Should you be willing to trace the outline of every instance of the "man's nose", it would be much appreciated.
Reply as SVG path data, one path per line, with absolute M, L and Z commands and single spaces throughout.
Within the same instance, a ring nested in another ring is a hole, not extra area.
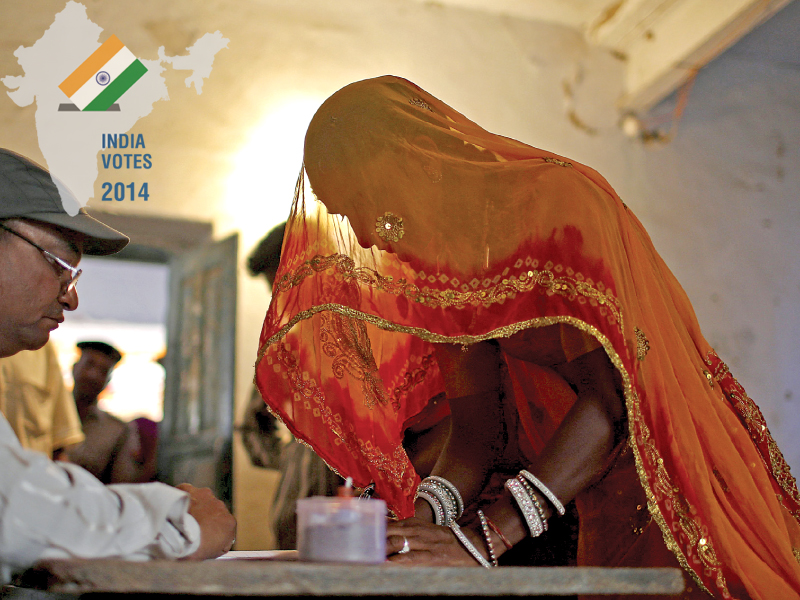
M 72 287 L 71 289 L 67 289 L 62 291 L 58 299 L 65 311 L 74 311 L 78 307 L 79 301 L 76 287 Z

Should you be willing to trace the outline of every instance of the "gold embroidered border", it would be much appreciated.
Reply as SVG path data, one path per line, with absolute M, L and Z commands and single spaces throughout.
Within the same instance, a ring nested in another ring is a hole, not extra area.
M 705 360 L 706 365 L 714 369 L 713 378 L 723 386 L 723 379 L 730 378 L 730 385 L 726 393 L 723 387 L 723 392 L 731 401 L 743 419 L 750 435 L 758 449 L 759 444 L 766 442 L 769 463 L 761 450 L 759 454 L 765 466 L 769 470 L 784 492 L 800 505 L 800 496 L 794 476 L 790 473 L 790 468 L 767 426 L 766 421 L 757 405 L 747 394 L 743 387 L 733 376 L 728 367 L 712 348 L 707 354 Z M 800 522 L 800 511 L 792 511 L 787 509 Z M 715 368 L 713 364 L 714 358 L 718 362 Z
M 425 380 L 433 357 L 432 353 L 422 357 L 419 367 L 408 372 L 402 377 L 403 383 L 394 389 L 393 399 L 393 406 L 398 410 L 400 406 L 400 398 Z M 342 442 L 350 451 L 358 451 L 381 472 L 387 472 L 382 466 L 389 462 L 383 454 L 364 452 L 365 444 L 359 440 L 355 447 L 347 441 L 346 437 L 340 426 L 328 421 L 329 428 Z M 282 361 L 289 377 L 290 385 L 293 390 L 303 396 L 308 397 L 308 393 L 304 392 L 306 387 L 312 387 L 322 393 L 322 403 L 325 404 L 324 395 L 318 385 L 307 386 L 303 382 L 302 374 L 298 377 L 296 372 L 298 368 L 291 357 L 291 365 L 287 366 L 286 362 Z M 408 459 L 404 449 L 400 446 L 391 454 L 397 463 L 407 463 Z M 282 416 L 268 404 L 264 404 L 271 415 L 285 426 L 286 424 Z M 346 478 L 340 471 L 321 456 L 320 457 L 329 469 L 342 479 Z M 316 453 L 316 449 L 310 444 L 301 438 L 294 436 L 295 441 Z M 390 474 L 396 474 L 400 469 L 390 467 L 388 480 L 400 481 Z M 370 460 L 379 454 L 380 460 Z M 278 352 L 287 352 L 284 347 Z M 255 375 L 252 383 L 257 384 Z M 315 393 L 311 393 L 313 398 Z M 410 493 L 410 489 L 406 490 Z
M 311 275 L 331 269 L 338 275 L 391 294 L 404 296 L 423 305 L 435 308 L 444 307 L 460 308 L 470 305 L 482 305 L 486 306 L 505 301 L 510 295 L 540 289 L 548 293 L 556 294 L 572 299 L 579 295 L 590 299 L 605 307 L 612 313 L 620 331 L 624 332 L 623 318 L 619 301 L 610 293 L 605 293 L 587 282 L 568 276 L 557 277 L 550 269 L 530 270 L 520 273 L 518 277 L 503 278 L 500 282 L 486 289 L 463 292 L 456 290 L 435 290 L 428 288 L 421 288 L 403 278 L 395 280 L 392 276 L 384 276 L 369 267 L 356 267 L 353 259 L 340 253 L 326 256 L 318 255 L 300 265 L 294 272 L 283 275 L 275 285 L 275 293 L 285 292 L 298 285 Z
M 650 437 L 649 429 L 643 420 L 638 398 L 629 374 L 610 341 L 596 328 L 576 318 L 567 316 L 542 317 L 501 327 L 481 335 L 444 336 L 421 328 L 398 325 L 387 320 L 344 306 L 332 303 L 316 306 L 297 314 L 259 349 L 256 367 L 272 344 L 283 338 L 299 321 L 311 318 L 318 313 L 325 311 L 333 311 L 366 321 L 380 329 L 413 335 L 431 343 L 471 344 L 500 337 L 508 337 L 522 330 L 562 323 L 569 324 L 591 335 L 601 343 L 610 360 L 621 376 L 627 409 L 630 435 L 628 443 L 634 455 L 638 475 L 647 499 L 648 511 L 659 527 L 667 547 L 675 556 L 682 568 L 689 573 L 700 589 L 711 594 L 696 571 L 690 565 L 659 506 L 656 496 L 650 484 L 636 440 L 641 439 L 642 446 L 647 448 L 648 457 L 657 467 L 655 473 L 656 485 L 681 508 L 679 515 L 679 525 L 692 542 L 696 539 L 696 550 L 701 562 L 715 574 L 715 584 L 726 593 L 727 586 L 709 536 L 702 537 L 695 534 L 706 529 L 697 525 L 690 516 L 692 509 L 672 483 L 658 451 Z
M 593 336 L 603 345 L 613 364 L 620 372 L 626 387 L 630 387 L 630 381 L 624 366 L 607 338 L 596 328 L 576 318 L 567 316 L 543 317 L 498 328 L 488 333 L 476 336 L 446 336 L 434 333 L 421 328 L 397 325 L 387 320 L 336 304 L 325 304 L 299 313 L 266 342 L 259 350 L 255 366 L 257 368 L 269 348 L 275 343 L 279 343 L 277 358 L 287 372 L 291 388 L 306 399 L 312 399 L 319 406 L 320 416 L 335 435 L 349 451 L 360 453 L 381 472 L 387 473 L 387 478 L 402 486 L 402 475 L 404 471 L 397 465 L 391 468 L 391 460 L 377 450 L 370 451 L 353 433 L 347 434 L 336 420 L 326 402 L 324 392 L 314 380 L 305 381 L 296 360 L 280 341 L 298 322 L 311 318 L 320 312 L 333 312 L 370 323 L 380 329 L 413 335 L 432 343 L 470 344 L 501 337 L 508 337 L 526 329 L 562 323 L 569 324 Z M 283 418 L 268 406 L 272 414 L 282 422 Z M 402 447 L 394 451 L 395 456 Z
M 273 409 L 270 405 L 265 403 L 266 408 L 271 415 L 286 427 L 286 423 L 280 414 Z M 321 456 L 317 454 L 327 467 L 328 468 L 343 480 L 346 479 L 339 470 L 330 464 Z M 316 449 L 311 444 L 300 438 L 293 435 L 294 440 L 304 446 L 317 453 Z
M 716 585 L 727 592 L 726 582 L 719 568 L 719 564 L 708 534 L 704 537 L 699 534 L 705 529 L 701 527 L 689 516 L 693 512 L 691 506 L 672 482 L 641 413 L 640 401 L 637 392 L 626 385 L 626 401 L 629 418 L 629 444 L 634 454 L 637 472 L 648 501 L 648 509 L 661 530 L 666 546 L 676 557 L 679 563 L 692 577 L 700 588 L 710 594 L 700 577 L 690 565 L 658 504 L 655 490 L 670 499 L 680 527 L 689 540 L 689 545 L 695 547 L 703 565 L 715 573 Z M 650 485 L 639 445 L 645 450 L 650 463 L 655 466 L 653 486 Z
M 393 482 L 403 489 L 403 476 L 411 465 L 401 445 L 393 451 L 392 456 L 388 456 L 367 442 L 360 440 L 352 431 L 347 432 L 342 425 L 340 415 L 335 415 L 327 404 L 324 393 L 315 380 L 305 380 L 296 359 L 290 349 L 281 344 L 276 357 L 286 371 L 291 388 L 307 401 L 312 400 L 316 406 L 320 417 L 326 424 L 328 428 L 344 445 L 352 453 L 356 453 L 362 456 L 379 471 L 385 474 L 388 480 Z
M 265 402 L 266 409 L 273 417 L 286 426 L 286 423 L 281 415 L 271 406 Z M 337 469 L 331 465 L 321 456 L 320 457 L 325 463 L 327 467 L 342 479 L 345 479 Z M 316 450 L 307 442 L 295 436 L 293 436 L 297 442 L 310 449 L 316 453 Z M 253 384 L 257 386 L 257 372 L 254 368 Z M 259 389 L 259 393 L 261 393 L 260 388 Z M 257 367 L 258 362 L 256 364 Z
M 599 340 L 607 340 L 603 334 L 594 327 L 576 318 L 567 316 L 541 317 L 497 328 L 484 334 L 476 335 L 470 335 L 448 336 L 432 332 L 423 328 L 396 324 L 388 320 L 345 306 L 333 303 L 329 303 L 312 307 L 295 315 L 290 321 L 271 337 L 267 341 L 260 349 L 257 356 L 256 366 L 271 345 L 281 339 L 299 322 L 310 318 L 319 313 L 328 311 L 337 313 L 367 322 L 383 330 L 413 335 L 425 341 L 433 343 L 447 343 L 465 345 L 469 345 L 488 340 L 503 337 L 509 337 L 520 331 L 535 327 L 539 327 L 561 323 L 569 324 L 589 333 Z

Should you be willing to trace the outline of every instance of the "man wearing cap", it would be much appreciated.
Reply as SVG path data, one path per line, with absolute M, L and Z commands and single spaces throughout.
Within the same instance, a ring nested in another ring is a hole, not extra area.
M 5 418 L 0 415 L 0 581 L 6 581 L 14 571 L 26 568 L 39 559 L 59 557 L 184 558 L 202 559 L 217 556 L 232 547 L 236 521 L 209 490 L 183 486 L 179 489 L 157 483 L 107 487 L 78 465 L 51 461 L 45 454 L 23 449 Z M 129 239 L 89 216 L 83 209 L 74 217 L 65 213 L 58 189 L 47 171 L 30 160 L 8 150 L 0 149 L 0 357 L 42 347 L 64 318 L 64 312 L 73 310 L 79 305 L 75 284 L 81 271 L 77 266 L 83 254 L 106 255 L 119 251 Z
M 85 438 L 84 442 L 67 450 L 67 460 L 81 466 L 94 475 L 103 483 L 136 483 L 144 481 L 134 455 L 138 445 L 132 430 L 125 422 L 98 408 L 98 398 L 109 382 L 114 368 L 122 357 L 121 353 L 111 345 L 100 341 L 83 341 L 76 344 L 82 354 L 73 367 L 73 395 Z

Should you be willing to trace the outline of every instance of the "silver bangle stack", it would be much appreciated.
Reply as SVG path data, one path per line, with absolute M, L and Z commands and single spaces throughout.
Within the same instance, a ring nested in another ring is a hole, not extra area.
M 491 534 L 487 518 L 482 510 L 478 510 L 477 514 L 479 518 L 486 544 L 489 557 L 493 567 L 499 567 L 498 562 L 491 537 Z
M 452 530 L 456 537 L 462 545 L 475 559 L 482 566 L 486 568 L 492 568 L 493 564 L 486 560 L 480 552 L 475 547 L 461 530 L 457 523 L 454 521 L 449 524 L 449 528 Z
M 553 493 L 541 481 L 528 471 L 523 469 L 519 474 L 532 484 L 537 490 L 543 494 L 561 516 L 565 515 L 565 509 L 563 505 Z
M 463 515 L 464 505 L 463 500 L 457 488 L 451 482 L 441 477 L 431 476 L 425 478 L 420 484 L 417 490 L 416 498 L 421 498 L 427 501 L 433 510 L 436 525 L 449 526 Z

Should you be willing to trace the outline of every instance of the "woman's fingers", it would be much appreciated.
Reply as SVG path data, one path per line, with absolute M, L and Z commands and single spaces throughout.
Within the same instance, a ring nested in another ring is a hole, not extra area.
M 461 546 L 449 528 L 434 525 L 417 519 L 411 518 L 402 521 L 390 523 L 387 527 L 387 560 L 397 564 L 418 564 L 460 566 L 477 566 L 476 562 Z
M 399 553 L 407 548 L 406 553 L 410 550 L 410 542 L 406 536 L 402 535 L 387 535 L 386 549 L 387 555 Z

